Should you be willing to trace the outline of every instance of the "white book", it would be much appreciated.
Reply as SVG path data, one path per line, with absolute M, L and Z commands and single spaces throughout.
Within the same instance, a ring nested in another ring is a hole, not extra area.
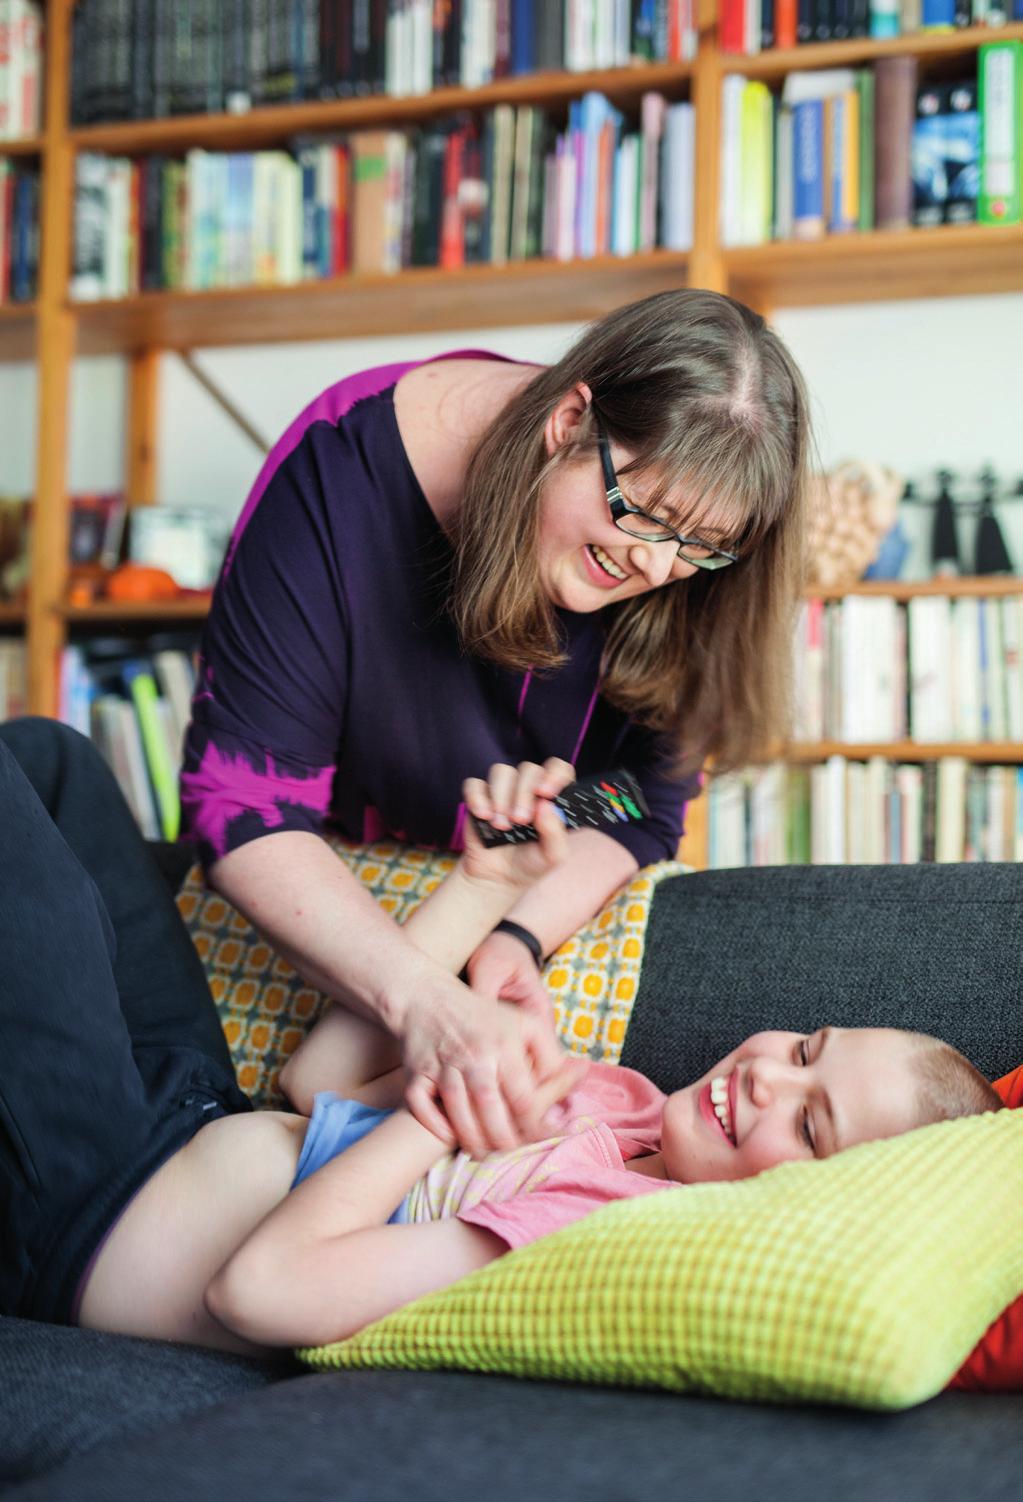
M 985 643 L 984 706 L 985 710 L 985 738 L 997 742 L 1005 741 L 1007 733 L 1006 687 L 1002 623 L 1001 600 L 993 598 L 978 600 Z
M 864 864 L 867 860 L 867 769 L 863 762 L 849 761 L 845 769 L 845 816 L 844 821 L 845 843 L 845 861 L 849 864 Z
M 70 297 L 76 301 L 97 300 L 104 296 L 106 227 L 108 216 L 107 191 L 107 158 L 95 153 L 83 152 L 76 157 L 73 220 L 74 243 L 72 272 L 69 290 Z
M 0 0 L 0 139 L 9 139 L 15 134 L 12 115 L 11 98 L 11 72 L 9 54 L 11 27 L 11 13 L 13 0 Z
M 1004 774 L 1005 769 L 1000 767 L 990 767 L 983 770 L 986 782 L 987 827 L 985 833 L 985 856 L 988 861 L 1004 861 L 1011 858 L 1006 846 L 1005 837 L 1006 786 Z
M 889 847 L 888 812 L 892 775 L 890 763 L 884 757 L 873 757 L 866 763 L 865 776 L 864 861 L 868 864 L 886 864 L 891 857 Z
M 680 251 L 692 249 L 694 226 L 695 159 L 695 111 L 691 104 L 683 102 L 669 106 L 666 113 L 663 158 L 663 202 L 662 237 L 665 248 Z
M 748 55 L 758 55 L 761 49 L 762 9 L 761 0 L 744 0 L 744 20 L 745 42 L 744 52 Z
M 1014 851 L 1013 858 L 1017 861 L 1023 861 L 1023 766 L 1016 770 L 1016 814 Z
M 966 834 L 966 779 L 968 763 L 964 757 L 942 757 L 938 763 L 935 857 L 936 862 L 959 862 L 963 860 Z
M 721 107 L 721 175 L 719 205 L 719 232 L 723 246 L 735 246 L 741 244 L 742 183 L 741 179 L 742 101 L 746 80 L 739 74 L 726 74 L 722 84 Z
M 194 688 L 194 675 L 190 660 L 185 652 L 173 649 L 164 649 L 154 653 L 152 657 L 154 672 L 161 696 L 167 701 L 172 717 L 172 733 L 175 744 L 180 747 L 191 718 L 191 699 Z
M 612 251 L 615 255 L 626 257 L 635 253 L 636 246 L 637 204 L 639 156 L 639 137 L 633 133 L 623 137 L 618 149 L 613 208 L 612 241 Z
M 782 90 L 782 103 L 790 106 L 809 100 L 825 99 L 857 90 L 855 70 L 844 68 L 791 72 L 786 76 Z
M 877 734 L 878 715 L 875 676 L 878 670 L 873 639 L 879 614 L 874 607 L 893 602 L 861 596 L 848 595 L 839 604 L 841 653 L 840 663 L 841 697 L 838 738 L 848 744 L 862 744 L 881 739 Z
M 744 782 L 741 774 L 732 774 L 713 780 L 710 790 L 710 804 L 708 813 L 709 851 L 709 865 L 713 870 L 746 865 L 745 836 L 746 814 L 746 798 Z
M 895 776 L 897 792 L 900 804 L 900 859 L 903 864 L 919 864 L 922 852 L 922 792 L 923 776 L 920 765 L 910 764 L 897 767 Z
M 1006 695 L 1006 739 L 1023 742 L 1023 656 L 1021 652 L 1023 632 L 1023 596 L 1007 596 L 1000 601 L 1004 675 Z
M 785 860 L 784 837 L 785 833 L 784 766 L 779 762 L 757 770 L 753 776 L 750 794 L 752 837 L 751 865 L 764 866 L 783 864 Z
M 921 744 L 950 742 L 953 737 L 953 692 L 951 636 L 951 602 L 946 596 L 919 596 L 910 600 L 907 609 L 907 625 L 909 672 L 909 727 L 911 739 Z
M 978 599 L 961 597 L 952 601 L 953 667 L 954 696 L 953 703 L 953 741 L 976 742 L 982 740 L 980 633 Z
M 298 163 L 287 153 L 282 152 L 278 154 L 277 172 L 278 213 L 278 282 L 287 285 L 297 284 L 302 278 L 302 174 Z M 387 269 L 396 269 L 388 265 Z

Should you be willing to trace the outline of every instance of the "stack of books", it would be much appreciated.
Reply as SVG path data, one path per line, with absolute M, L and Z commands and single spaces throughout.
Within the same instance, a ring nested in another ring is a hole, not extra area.
M 346 0 L 125 0 L 79 0 L 74 17 L 72 120 L 79 123 L 246 109 L 298 100 L 372 94 L 421 94 L 443 86 L 476 87 L 502 77 L 551 70 L 581 71 L 623 66 L 636 61 L 678 61 L 695 56 L 694 0 L 477 0 Z
M 848 744 L 877 744 L 909 738 L 921 744 L 1023 741 L 1023 595 L 973 597 L 917 596 L 904 606 L 887 597 L 849 595 L 834 604 L 813 600 L 803 603 L 797 628 L 795 738 L 802 742 L 836 741 Z
M 183 645 L 181 636 L 167 635 L 150 639 L 143 647 L 128 646 L 122 638 L 98 639 L 65 648 L 61 660 L 59 717 L 95 741 L 114 773 L 146 838 L 174 840 L 179 832 L 180 810 L 177 782 L 195 678 L 190 642 Z
M 0 304 L 30 302 L 36 297 L 38 288 L 40 179 L 37 165 L 0 156 Z
M 908 55 L 880 59 L 872 68 L 815 70 L 790 74 L 777 96 L 761 81 L 727 74 L 723 86 L 721 236 L 726 246 L 753 245 L 776 239 L 815 240 L 834 234 L 969 222 L 1012 224 L 1020 222 L 1023 154 L 1019 124 L 1023 91 L 1023 42 L 1012 39 L 981 45 L 974 76 L 920 84 L 917 59 Z
M 1023 0 L 721 0 L 718 41 L 721 51 L 754 55 L 768 48 L 791 48 L 798 45 L 862 37 L 885 38 L 935 31 L 949 31 L 970 26 L 1001 26 L 1010 20 L 1023 20 Z
M 924 861 L 1023 861 L 1023 767 L 970 765 L 964 758 L 950 756 L 926 763 L 896 763 L 878 757 L 862 762 L 835 756 L 811 768 L 776 765 L 716 779 L 708 788 L 708 863 L 712 868 L 796 864 L 909 864 Z
M 39 135 L 41 124 L 42 64 L 42 40 L 43 32 L 41 6 L 33 0 L 0 0 L 0 141 L 31 138 Z
M 570 105 L 567 128 L 559 131 L 539 107 L 499 105 L 479 119 L 465 112 L 414 131 L 372 130 L 335 138 L 297 140 L 291 150 L 225 154 L 196 150 L 180 161 L 157 155 L 138 161 L 80 152 L 76 162 L 75 241 L 72 296 L 80 300 L 123 297 L 141 290 L 283 284 L 355 273 L 394 272 L 410 266 L 493 264 L 542 256 L 565 260 L 608 253 L 625 256 L 660 245 L 684 252 L 692 243 L 694 184 L 694 117 L 692 105 L 647 93 L 632 124 L 601 95 L 592 92 Z

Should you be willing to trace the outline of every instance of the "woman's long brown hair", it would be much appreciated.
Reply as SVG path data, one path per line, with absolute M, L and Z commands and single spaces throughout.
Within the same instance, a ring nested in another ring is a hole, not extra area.
M 641 723 L 669 735 L 681 768 L 693 768 L 711 756 L 718 772 L 748 764 L 788 730 L 793 622 L 803 576 L 810 435 L 808 400 L 801 373 L 787 349 L 759 315 L 731 298 L 698 289 L 662 293 L 616 310 L 586 330 L 559 362 L 540 371 L 487 428 L 471 459 L 457 524 L 451 609 L 465 649 L 512 671 L 552 670 L 564 661 L 555 610 L 541 587 L 536 558 L 541 490 L 561 466 L 595 457 L 597 438 L 592 413 L 598 414 L 610 439 L 635 456 L 618 471 L 628 489 L 628 475 L 649 478 L 645 507 L 672 516 L 681 531 L 711 502 L 724 502 L 740 528 L 729 540 L 741 559 L 723 571 L 705 571 L 609 608 L 600 689 L 606 700 Z M 593 402 L 568 441 L 548 459 L 543 431 L 555 404 L 582 381 L 590 387 Z M 664 499 L 681 489 L 686 495 L 685 515 Z

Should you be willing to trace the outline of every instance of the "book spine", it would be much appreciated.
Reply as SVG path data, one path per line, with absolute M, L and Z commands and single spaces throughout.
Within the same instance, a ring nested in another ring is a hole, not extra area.
M 913 189 L 913 223 L 918 226 L 932 226 L 943 222 L 947 189 L 946 160 L 948 152 L 947 117 L 949 100 L 947 86 L 927 85 L 918 90 L 911 156 Z
M 796 29 L 797 23 L 797 5 L 796 0 L 775 0 L 775 44 L 778 48 L 787 49 L 795 47 L 797 39 Z
M 821 238 L 825 231 L 824 202 L 824 102 L 818 99 L 798 102 L 793 108 L 793 236 L 805 240 Z
M 876 39 L 891 39 L 901 34 L 901 17 L 899 0 L 869 0 L 869 35 Z
M 917 61 L 913 56 L 881 58 L 875 66 L 875 193 L 876 225 L 877 229 L 901 229 L 909 226 L 912 214 L 912 181 L 910 155 L 914 122 L 917 81 Z
M 125 666 L 125 678 L 138 720 L 147 765 L 155 796 L 163 838 L 171 842 L 177 838 L 180 814 L 175 768 L 172 763 L 158 706 L 159 697 L 155 680 L 147 665 L 132 663 Z
M 1021 95 L 1023 88 L 1023 43 L 1017 40 L 983 44 L 979 50 L 978 70 L 981 154 L 980 190 L 978 201 L 978 220 L 986 224 L 1018 224 L 1021 218 Z
M 954 28 L 955 20 L 955 5 L 954 0 L 922 0 L 921 9 L 921 29 L 930 32 L 950 31 Z

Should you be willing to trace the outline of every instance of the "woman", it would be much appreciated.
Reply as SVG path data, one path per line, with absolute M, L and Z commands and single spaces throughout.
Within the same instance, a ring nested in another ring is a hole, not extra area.
M 212 604 L 182 777 L 184 817 L 213 884 L 257 925 L 312 984 L 402 1039 L 410 1107 L 427 1128 L 452 1129 L 467 1152 L 501 1149 L 519 1142 L 533 1087 L 562 1068 L 536 966 L 643 864 L 673 855 L 704 757 L 732 767 L 781 727 L 801 559 L 808 438 L 807 397 L 794 361 L 758 315 L 719 294 L 679 290 L 624 307 L 590 327 L 556 365 L 541 369 L 473 351 L 365 372 L 328 390 L 299 417 L 267 460 L 237 525 Z M 327 822 L 355 840 L 383 836 L 461 848 L 461 782 L 483 765 L 572 761 L 582 777 L 626 765 L 640 780 L 652 818 L 615 834 L 575 831 L 567 861 L 530 891 L 474 953 L 466 969 L 476 995 L 412 948 L 320 838 Z M 496 997 L 521 1002 L 518 1012 L 497 1008 Z

